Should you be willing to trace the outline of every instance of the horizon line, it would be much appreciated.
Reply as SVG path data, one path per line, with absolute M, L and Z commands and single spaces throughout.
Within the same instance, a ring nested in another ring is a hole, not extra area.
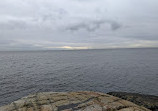
M 25 52 L 30 51 L 75 51 L 88 50 L 111 50 L 124 49 L 157 49 L 158 47 L 134 47 L 124 48 L 118 47 L 120 48 L 96 48 L 82 49 L 54 49 L 50 50 L 49 48 L 49 50 L 47 49 L 33 50 L 35 49 L 28 50 L 24 49 L 26 50 L 0 50 L 0 52 L 17 52 L 15 51 L 19 52 L 17 51 L 22 52 L 23 52 L 27 51 Z

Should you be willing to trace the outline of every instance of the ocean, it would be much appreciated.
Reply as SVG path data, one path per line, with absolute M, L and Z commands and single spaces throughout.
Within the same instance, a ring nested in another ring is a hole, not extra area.
M 47 92 L 51 91 L 55 92 L 76 91 L 95 91 L 107 93 L 113 91 L 130 92 L 146 94 L 154 95 L 158 95 L 158 48 L 148 48 L 140 49 L 109 49 L 89 50 L 49 51 L 12 51 L 0 52 L 0 106 L 4 105 L 21 98 L 21 97 L 38 92 Z

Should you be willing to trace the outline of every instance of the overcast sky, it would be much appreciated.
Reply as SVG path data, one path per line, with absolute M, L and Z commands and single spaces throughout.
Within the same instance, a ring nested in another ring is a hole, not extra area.
M 103 48 L 120 48 L 153 47 L 158 47 L 158 0 L 1 0 L 0 3 L 0 50 L 43 50 L 66 49 L 89 49 L 96 48 L 94 49 Z

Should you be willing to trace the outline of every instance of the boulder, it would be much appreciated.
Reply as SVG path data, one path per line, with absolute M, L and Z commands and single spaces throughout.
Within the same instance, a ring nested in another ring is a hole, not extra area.
M 140 106 L 143 106 L 153 111 L 158 111 L 158 96 L 149 95 L 134 93 L 120 92 L 109 92 L 108 94 L 121 98 L 132 102 Z

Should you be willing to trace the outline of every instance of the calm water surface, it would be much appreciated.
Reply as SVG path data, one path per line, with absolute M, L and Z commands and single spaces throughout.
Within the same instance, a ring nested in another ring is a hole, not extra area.
M 93 50 L 71 51 L 41 51 L 19 52 L 0 52 L 0 106 L 11 102 L 18 99 L 31 93 L 53 91 L 57 92 L 60 91 L 76 91 L 87 90 L 103 92 L 118 91 L 134 92 L 139 93 L 147 94 L 158 95 L 158 49 L 115 49 L 111 50 Z

